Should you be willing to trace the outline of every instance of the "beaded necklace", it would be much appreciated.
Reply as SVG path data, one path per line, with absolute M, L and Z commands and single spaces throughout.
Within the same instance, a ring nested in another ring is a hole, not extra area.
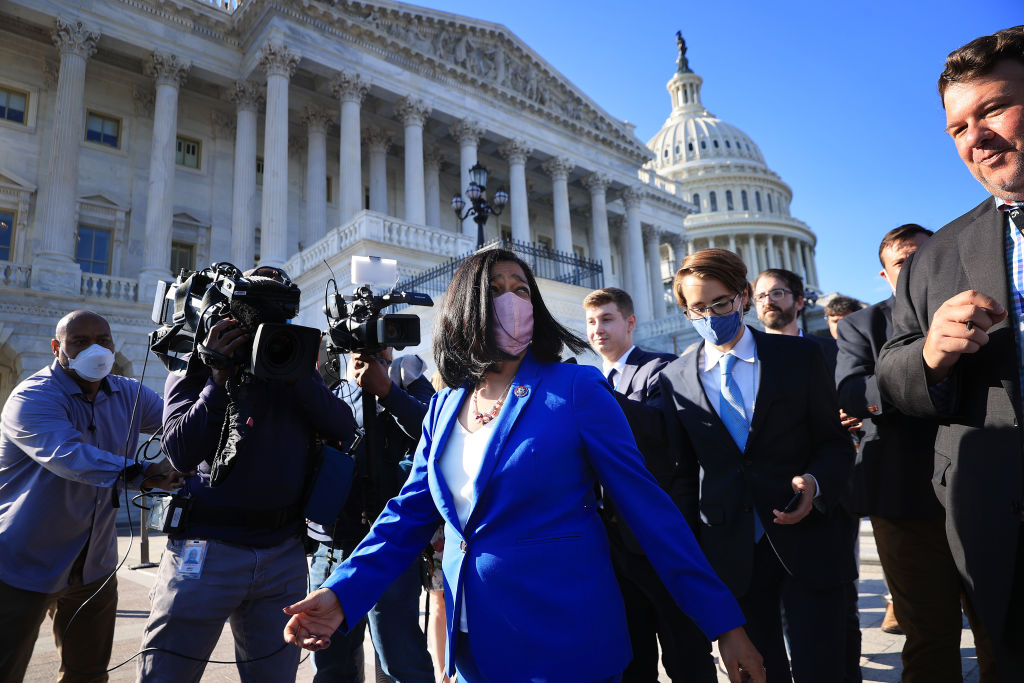
M 474 391 L 473 396 L 472 410 L 474 419 L 483 425 L 487 424 L 497 417 L 514 380 L 514 375 L 505 388 L 500 397 L 491 409 L 486 413 L 480 413 L 478 406 L 478 397 L 482 387 L 478 386 Z

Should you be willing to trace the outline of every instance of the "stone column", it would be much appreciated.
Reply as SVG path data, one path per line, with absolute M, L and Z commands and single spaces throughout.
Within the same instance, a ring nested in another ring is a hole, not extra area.
M 820 283 L 818 277 L 815 260 L 815 251 L 813 245 L 807 244 L 808 260 L 808 267 L 810 271 L 810 275 L 809 280 L 813 283 L 816 288 L 820 288 Z
M 630 289 L 632 281 L 630 269 L 630 264 L 628 238 L 624 226 L 625 224 L 624 217 L 620 215 L 611 215 L 609 218 L 609 232 L 615 234 L 615 241 L 620 257 L 619 271 L 614 281 L 614 285 L 626 290 Z M 605 285 L 609 286 L 607 279 Z
M 528 195 L 525 165 L 532 149 L 526 140 L 520 139 L 512 139 L 501 145 L 500 152 L 509 162 L 509 207 L 511 222 L 511 234 L 514 241 L 527 243 L 531 241 L 528 206 Z
M 571 221 L 567 180 L 569 172 L 574 168 L 574 164 L 567 158 L 553 157 L 543 164 L 543 169 L 551 176 L 554 220 L 554 250 L 573 255 Z
M 649 275 L 649 284 L 651 296 L 652 312 L 654 319 L 664 318 L 667 314 L 663 296 L 664 286 L 661 269 L 660 246 L 660 230 L 654 226 L 643 226 L 642 230 L 645 241 L 646 257 Z
M 301 56 L 282 44 L 275 42 L 268 42 L 261 48 L 259 64 L 267 76 L 266 110 L 264 148 L 264 168 L 261 219 L 261 264 L 276 267 L 283 267 L 288 257 L 287 239 L 288 235 L 288 120 L 289 82 Z
M 651 288 L 648 282 L 648 270 L 645 266 L 643 236 L 641 226 L 640 212 L 645 194 L 640 188 L 630 187 L 624 191 L 622 196 L 626 211 L 626 224 L 627 252 L 625 256 L 629 259 L 631 280 L 630 290 L 634 301 L 638 321 L 651 320 L 652 310 L 650 295 Z
M 784 269 L 794 272 L 791 255 L 791 248 L 790 239 L 785 237 L 780 238 L 782 250 Z
M 695 249 L 694 240 L 688 240 L 686 244 L 686 252 L 687 256 L 691 255 L 695 253 Z
M 733 233 L 730 233 L 728 237 L 729 243 L 729 251 L 730 251 L 736 254 L 739 254 L 737 247 L 735 236 Z
M 383 214 L 388 214 L 387 193 L 387 153 L 392 143 L 392 136 L 387 132 L 378 128 L 369 128 L 363 136 L 363 142 L 368 150 L 369 160 L 369 210 Z
M 453 125 L 450 130 L 452 137 L 458 142 L 460 149 L 461 183 L 458 191 L 464 195 L 469 183 L 469 171 L 477 162 L 477 147 L 479 140 L 483 133 L 483 126 L 478 122 L 466 118 Z M 476 238 L 477 228 L 474 219 L 470 217 L 463 221 L 462 230 L 465 235 Z
M 442 228 L 441 216 L 440 175 L 441 168 L 444 162 L 444 157 L 438 148 L 431 148 L 425 153 L 424 158 L 425 178 L 424 176 L 426 222 L 429 227 Z
M 762 269 L 756 242 L 756 236 L 753 234 L 748 234 L 748 250 L 750 257 L 750 262 L 747 264 L 748 268 L 748 279 L 752 280 Z
M 154 53 L 146 66 L 146 72 L 156 80 L 156 90 L 145 226 L 145 241 L 140 279 L 139 301 L 150 301 L 156 288 L 154 281 L 170 279 L 170 255 L 173 212 L 173 188 L 175 172 L 175 153 L 179 88 L 186 78 L 191 64 L 181 60 L 174 54 Z
M 332 91 L 340 100 L 340 151 L 339 218 L 341 224 L 348 223 L 363 207 L 362 192 L 360 138 L 360 110 L 362 101 L 369 89 L 369 82 L 357 74 L 342 70 L 332 83 Z
M 409 223 L 421 225 L 426 223 L 423 133 L 424 125 L 431 110 L 422 100 L 408 96 L 401 99 L 396 106 L 396 114 L 404 125 L 405 161 L 404 168 L 405 218 Z
M 610 181 L 608 176 L 598 173 L 591 173 L 583 178 L 582 183 L 590 191 L 591 203 L 592 230 L 594 250 L 593 259 L 601 262 L 606 272 L 610 271 L 610 259 L 611 253 L 606 198 L 606 191 Z
M 307 248 L 325 236 L 327 231 L 326 152 L 326 131 L 332 119 L 332 113 L 319 107 L 307 106 L 302 113 L 301 119 L 307 128 L 308 140 L 306 180 L 306 219 L 299 246 L 301 250 Z
M 228 97 L 236 104 L 236 127 L 232 200 L 231 241 L 231 263 L 244 270 L 253 267 L 255 258 L 255 218 L 257 127 L 258 110 L 264 99 L 261 86 L 251 81 L 236 81 Z
M 74 259 L 79 150 L 83 134 L 84 90 L 87 60 L 94 54 L 100 34 L 77 22 L 57 18 L 52 40 L 60 52 L 60 65 L 58 73 L 54 123 L 47 164 L 45 168 L 47 186 L 39 210 L 39 242 L 32 259 L 31 288 L 78 294 L 81 287 L 81 271 Z

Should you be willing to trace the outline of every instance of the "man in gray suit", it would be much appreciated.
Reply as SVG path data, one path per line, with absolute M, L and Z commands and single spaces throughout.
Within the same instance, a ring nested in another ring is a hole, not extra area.
M 961 159 L 991 197 L 940 230 L 902 267 L 893 314 L 894 335 L 880 353 L 877 373 L 882 397 L 904 413 L 938 420 L 933 481 L 937 497 L 946 508 L 946 532 L 957 567 L 993 645 L 998 681 L 1020 681 L 1024 665 L 1024 435 L 1021 424 L 1022 323 L 1024 319 L 1024 138 L 1024 25 L 977 39 L 950 54 L 938 83 L 950 134 Z

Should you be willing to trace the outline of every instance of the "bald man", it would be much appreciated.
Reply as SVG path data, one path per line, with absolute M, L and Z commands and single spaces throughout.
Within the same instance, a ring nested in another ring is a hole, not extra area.
M 59 320 L 51 346 L 55 361 L 17 385 L 0 413 L 0 682 L 22 681 L 44 615 L 51 614 L 60 661 L 61 680 L 103 681 L 110 656 L 117 603 L 115 505 L 121 485 L 167 488 L 176 486 L 177 478 L 167 462 L 136 466 L 134 457 L 140 431 L 154 433 L 161 427 L 162 399 L 135 380 L 109 374 L 114 362 L 114 343 L 108 322 L 96 313 L 79 309 Z M 135 424 L 129 424 L 137 396 Z

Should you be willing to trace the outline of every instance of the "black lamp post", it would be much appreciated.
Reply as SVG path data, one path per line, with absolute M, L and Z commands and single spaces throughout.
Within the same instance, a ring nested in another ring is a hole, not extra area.
M 469 171 L 470 181 L 465 193 L 471 204 L 463 214 L 466 202 L 460 194 L 456 194 L 451 201 L 451 208 L 460 222 L 472 216 L 477 226 L 477 250 L 484 245 L 484 227 L 490 215 L 500 215 L 509 200 L 509 195 L 503 188 L 499 188 L 494 194 L 493 205 L 487 202 L 486 193 L 486 186 L 488 170 L 477 162 Z

